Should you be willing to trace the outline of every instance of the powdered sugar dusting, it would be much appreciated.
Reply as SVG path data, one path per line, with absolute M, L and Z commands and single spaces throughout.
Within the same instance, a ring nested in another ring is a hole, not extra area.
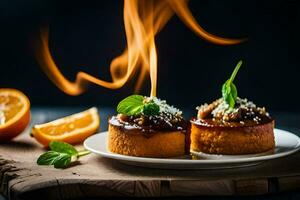
M 170 105 L 166 103 L 166 100 L 162 100 L 156 97 L 145 97 L 146 102 L 147 101 L 151 101 L 151 100 L 160 107 L 160 113 L 171 114 L 169 115 L 178 116 L 182 116 L 182 111 L 181 111 L 173 106 Z

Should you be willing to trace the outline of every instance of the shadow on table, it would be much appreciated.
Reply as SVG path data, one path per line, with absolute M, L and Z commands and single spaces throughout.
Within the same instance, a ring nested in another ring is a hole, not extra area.
M 118 171 L 118 173 L 131 174 L 129 175 L 148 177 L 155 177 L 166 176 L 173 177 L 171 176 L 177 177 L 184 176 L 184 178 L 192 178 L 197 177 L 213 179 L 222 176 L 222 178 L 229 177 L 240 177 L 242 174 L 244 177 L 251 176 L 252 172 L 258 171 L 266 165 L 267 165 L 267 162 L 252 166 L 248 167 L 243 167 L 223 169 L 207 169 L 203 170 L 195 169 L 173 169 L 175 170 L 169 169 L 165 169 L 151 168 L 138 166 L 134 166 L 126 164 L 113 160 L 107 158 L 95 157 L 100 164 L 106 166 L 106 168 L 112 169 Z M 240 171 L 237 175 L 237 168 Z M 266 172 L 260 172 L 263 174 Z
M 160 197 L 154 198 L 156 197 L 150 198 L 144 198 L 124 197 L 118 197 L 114 198 L 110 197 L 102 197 L 101 200 L 109 200 L 113 199 L 117 200 L 136 199 L 146 199 L 144 200 L 156 199 L 171 200 L 175 199 L 186 200 L 207 200 L 237 200 L 241 199 L 246 200 L 290 200 L 296 200 L 300 199 L 300 191 L 290 191 L 292 192 L 278 193 L 270 194 L 266 195 L 250 196 L 208 196 L 188 197 L 164 197 L 158 198 Z M 78 200 L 93 200 L 100 199 L 95 197 L 96 198 L 85 198 L 75 199 Z
M 77 198 L 72 200 L 99 200 L 97 199 L 106 200 L 117 200 L 138 199 L 143 199 L 147 200 L 156 199 L 171 200 L 175 199 L 186 200 L 200 200 L 198 199 L 205 200 L 240 200 L 238 199 L 248 200 L 296 200 L 300 199 L 300 191 L 289 191 L 291 192 L 276 193 L 264 195 L 243 196 L 205 196 L 185 197 L 150 197 L 146 198 L 132 197 L 113 197 L 109 196 L 95 197 L 91 197 Z M 29 195 L 25 193 L 18 199 L 23 200 L 30 200 L 35 199 L 36 196 L 32 193 Z M 0 196 L 0 200 L 5 200 L 5 198 Z M 52 199 L 51 197 L 47 197 L 46 199 Z
M 1 147 L 2 146 L 5 146 L 7 148 L 13 148 L 15 150 L 28 150 L 35 149 L 36 147 L 36 145 L 34 143 L 25 141 L 9 141 L 5 142 L 0 142 Z

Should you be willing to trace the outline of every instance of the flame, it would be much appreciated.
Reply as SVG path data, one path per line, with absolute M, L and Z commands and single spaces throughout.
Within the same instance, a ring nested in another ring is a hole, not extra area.
M 155 41 L 155 37 L 159 31 L 163 28 L 171 17 L 175 14 L 194 32 L 200 37 L 215 44 L 222 45 L 231 45 L 240 43 L 244 39 L 231 39 L 219 37 L 205 31 L 196 21 L 188 7 L 188 0 L 124 0 L 124 7 L 123 14 L 127 46 L 121 55 L 113 59 L 110 65 L 110 72 L 112 81 L 102 80 L 84 72 L 78 72 L 75 81 L 71 81 L 66 79 L 56 64 L 51 54 L 49 47 L 49 37 L 47 28 L 42 30 L 37 44 L 36 54 L 37 60 L 45 73 L 56 86 L 69 95 L 78 95 L 84 92 L 87 84 L 91 83 L 112 89 L 117 89 L 121 87 L 139 70 L 136 86 L 136 90 L 140 89 L 147 75 L 150 74 L 151 86 L 151 96 L 156 96 L 157 80 L 157 55 Z

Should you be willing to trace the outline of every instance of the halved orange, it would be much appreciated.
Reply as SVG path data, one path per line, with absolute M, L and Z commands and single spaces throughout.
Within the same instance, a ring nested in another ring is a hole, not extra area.
M 78 113 L 62 118 L 44 124 L 34 125 L 32 131 L 32 135 L 38 142 L 47 147 L 51 141 L 61 141 L 66 142 L 72 144 L 80 143 L 89 136 L 93 134 L 99 129 L 100 121 L 98 113 L 97 108 L 93 107 L 85 111 Z
M 18 90 L 9 88 L 0 88 L 0 141 L 6 141 L 11 139 L 22 133 L 25 128 L 27 127 L 30 121 L 30 104 L 29 100 L 23 93 Z

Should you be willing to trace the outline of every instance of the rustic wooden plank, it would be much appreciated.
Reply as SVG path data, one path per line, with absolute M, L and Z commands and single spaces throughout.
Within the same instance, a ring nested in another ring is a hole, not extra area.
M 14 171 L 16 170 L 13 164 L 14 162 L 10 160 L 6 160 L 0 157 L 0 193 L 1 193 L 6 196 L 8 195 L 8 184 L 11 179 L 15 178 L 15 176 L 9 176 L 9 173 Z
M 262 177 L 272 177 L 275 175 L 279 177 L 293 173 L 299 175 L 299 164 L 290 165 L 286 164 L 291 159 L 298 159 L 300 155 L 294 155 L 289 158 L 267 162 L 260 165 L 247 168 L 241 168 L 221 170 L 192 170 L 188 171 L 184 170 L 167 170 L 151 169 L 129 166 L 107 159 L 100 158 L 95 155 L 90 155 L 82 159 L 79 165 L 63 170 L 59 170 L 46 166 L 36 166 L 35 161 L 39 154 L 45 151 L 26 134 L 25 134 L 11 144 L 5 144 L 0 147 L 0 154 L 2 154 L 1 168 L 1 191 L 5 194 L 13 199 L 25 193 L 35 192 L 47 188 L 52 188 L 47 192 L 50 196 L 57 197 L 62 193 L 66 195 L 62 198 L 72 198 L 79 197 L 89 194 L 100 196 L 112 195 L 119 196 L 149 196 L 172 195 L 207 195 L 212 194 L 216 195 L 245 194 L 257 194 L 268 193 L 265 181 L 260 180 L 256 181 L 248 182 L 249 178 Z M 236 191 L 231 188 L 233 181 L 237 181 L 238 185 Z M 162 189 L 161 182 L 169 183 Z M 240 180 L 248 180 L 243 182 Z M 9 159 L 14 158 L 14 161 Z
M 213 195 L 231 195 L 235 194 L 235 190 L 234 183 L 232 180 L 214 180 L 210 181 L 184 180 L 171 180 L 170 183 L 169 190 L 163 194 L 166 196 L 186 196 Z
M 259 165 L 245 168 L 224 169 L 216 170 L 174 170 L 152 169 L 125 165 L 116 161 L 98 157 L 92 154 L 80 159 L 80 164 L 63 170 L 55 169 L 49 166 L 37 166 L 35 162 L 38 156 L 45 151 L 36 141 L 29 136 L 29 128 L 23 134 L 11 142 L 0 145 L 0 192 L 4 194 L 10 199 L 15 199 L 22 198 L 33 199 L 42 196 L 44 200 L 49 199 L 64 199 L 77 198 L 91 196 L 130 196 L 147 197 L 180 195 L 184 196 L 199 195 L 263 194 L 268 193 L 268 178 L 278 178 L 281 191 L 286 191 L 299 189 L 300 163 L 294 160 L 300 160 L 300 152 L 287 157 L 266 162 Z M 33 121 L 43 122 L 49 118 L 33 115 Z
M 295 176 L 281 177 L 278 178 L 278 181 L 279 191 L 283 192 L 288 191 L 295 190 L 299 190 L 300 188 L 300 176 L 298 175 Z
M 276 161 L 276 160 L 248 168 L 242 168 L 222 170 L 193 170 L 189 171 L 181 170 L 180 173 L 176 170 L 163 170 L 149 169 L 124 165 L 112 160 L 100 158 L 94 155 L 90 155 L 82 159 L 80 165 L 63 170 L 59 170 L 46 166 L 37 166 L 34 161 L 44 150 L 32 140 L 26 133 L 21 140 L 23 142 L 18 144 L 17 140 L 11 145 L 6 144 L 0 147 L 0 154 L 4 153 L 0 162 L 1 180 L 1 192 L 12 199 L 24 194 L 28 195 L 49 187 L 49 195 L 53 197 L 68 198 L 79 197 L 88 194 L 98 196 L 114 195 L 118 196 L 122 195 L 129 196 L 192 195 L 207 195 L 254 194 L 268 193 L 267 186 L 267 177 L 279 176 L 285 176 L 292 173 L 300 175 L 297 163 L 282 166 L 283 161 Z M 299 158 L 299 155 L 290 156 L 291 161 L 287 158 L 283 159 L 285 163 L 290 162 Z M 266 176 L 265 180 L 253 180 L 249 182 L 249 178 L 261 177 Z M 232 186 L 233 181 L 237 181 L 237 189 L 233 191 Z M 166 187 L 162 190 L 161 182 L 169 182 Z M 12 150 L 17 146 L 17 154 Z M 14 161 L 9 160 L 14 157 Z M 269 170 L 271 165 L 273 170 Z
M 155 197 L 160 196 L 161 192 L 161 181 L 159 180 L 152 180 L 150 181 L 136 181 L 135 183 L 135 187 L 134 196 L 141 197 Z
M 236 194 L 241 195 L 254 195 L 267 194 L 269 189 L 269 185 L 267 177 L 263 179 L 259 179 L 245 180 L 237 180 L 235 184 L 235 190 Z

